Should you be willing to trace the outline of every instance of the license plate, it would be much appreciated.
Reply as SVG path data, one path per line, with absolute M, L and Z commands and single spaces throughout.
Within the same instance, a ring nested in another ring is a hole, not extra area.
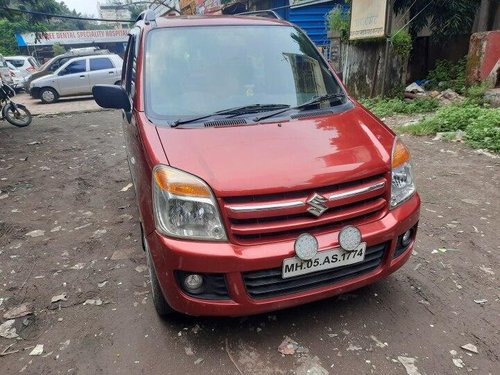
M 366 251 L 366 243 L 361 243 L 354 251 L 350 252 L 344 250 L 340 248 L 318 252 L 316 256 L 313 259 L 305 261 L 298 258 L 299 257 L 288 258 L 283 261 L 282 270 L 282 279 L 298 276 L 324 270 L 336 268 L 361 262 L 364 260 Z

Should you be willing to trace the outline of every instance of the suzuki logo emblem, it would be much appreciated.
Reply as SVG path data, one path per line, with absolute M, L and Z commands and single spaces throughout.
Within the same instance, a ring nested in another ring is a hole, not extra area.
M 317 217 L 321 216 L 328 208 L 325 204 L 327 202 L 327 198 L 324 197 L 316 193 L 315 192 L 312 196 L 307 199 L 306 203 L 310 206 L 307 210 L 310 213 L 316 216 Z

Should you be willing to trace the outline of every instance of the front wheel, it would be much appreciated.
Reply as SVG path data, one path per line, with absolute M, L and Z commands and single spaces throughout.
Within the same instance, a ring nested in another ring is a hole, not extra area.
M 45 87 L 40 90 L 39 96 L 41 101 L 45 104 L 49 104 L 57 102 L 59 98 L 58 92 L 49 87 Z
M 9 123 L 18 127 L 24 127 L 30 125 L 32 121 L 32 116 L 29 110 L 23 105 L 10 102 L 4 107 L 3 112 L 3 117 L 6 118 Z

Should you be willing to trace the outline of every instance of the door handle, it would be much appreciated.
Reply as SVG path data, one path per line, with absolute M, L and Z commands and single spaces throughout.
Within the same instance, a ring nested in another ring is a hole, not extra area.
M 109 71 L 108 74 L 110 74 L 110 75 L 115 73 L 113 71 Z
M 85 78 L 87 76 L 83 75 L 80 75 L 80 78 Z

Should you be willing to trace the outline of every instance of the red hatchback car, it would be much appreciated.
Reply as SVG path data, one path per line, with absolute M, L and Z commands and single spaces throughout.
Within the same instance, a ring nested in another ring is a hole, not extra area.
M 289 22 L 259 17 L 240 16 L 186 17 L 156 18 L 152 12 L 144 12 L 131 32 L 125 58 L 121 86 L 95 85 L 93 92 L 97 103 L 104 107 L 121 109 L 130 170 L 137 197 L 155 304 L 160 316 L 175 311 L 191 315 L 234 316 L 255 314 L 294 306 L 329 297 L 367 285 L 391 274 L 407 261 L 414 245 L 419 217 L 420 200 L 415 187 L 409 151 L 388 127 L 349 96 L 332 69 L 303 32 Z

